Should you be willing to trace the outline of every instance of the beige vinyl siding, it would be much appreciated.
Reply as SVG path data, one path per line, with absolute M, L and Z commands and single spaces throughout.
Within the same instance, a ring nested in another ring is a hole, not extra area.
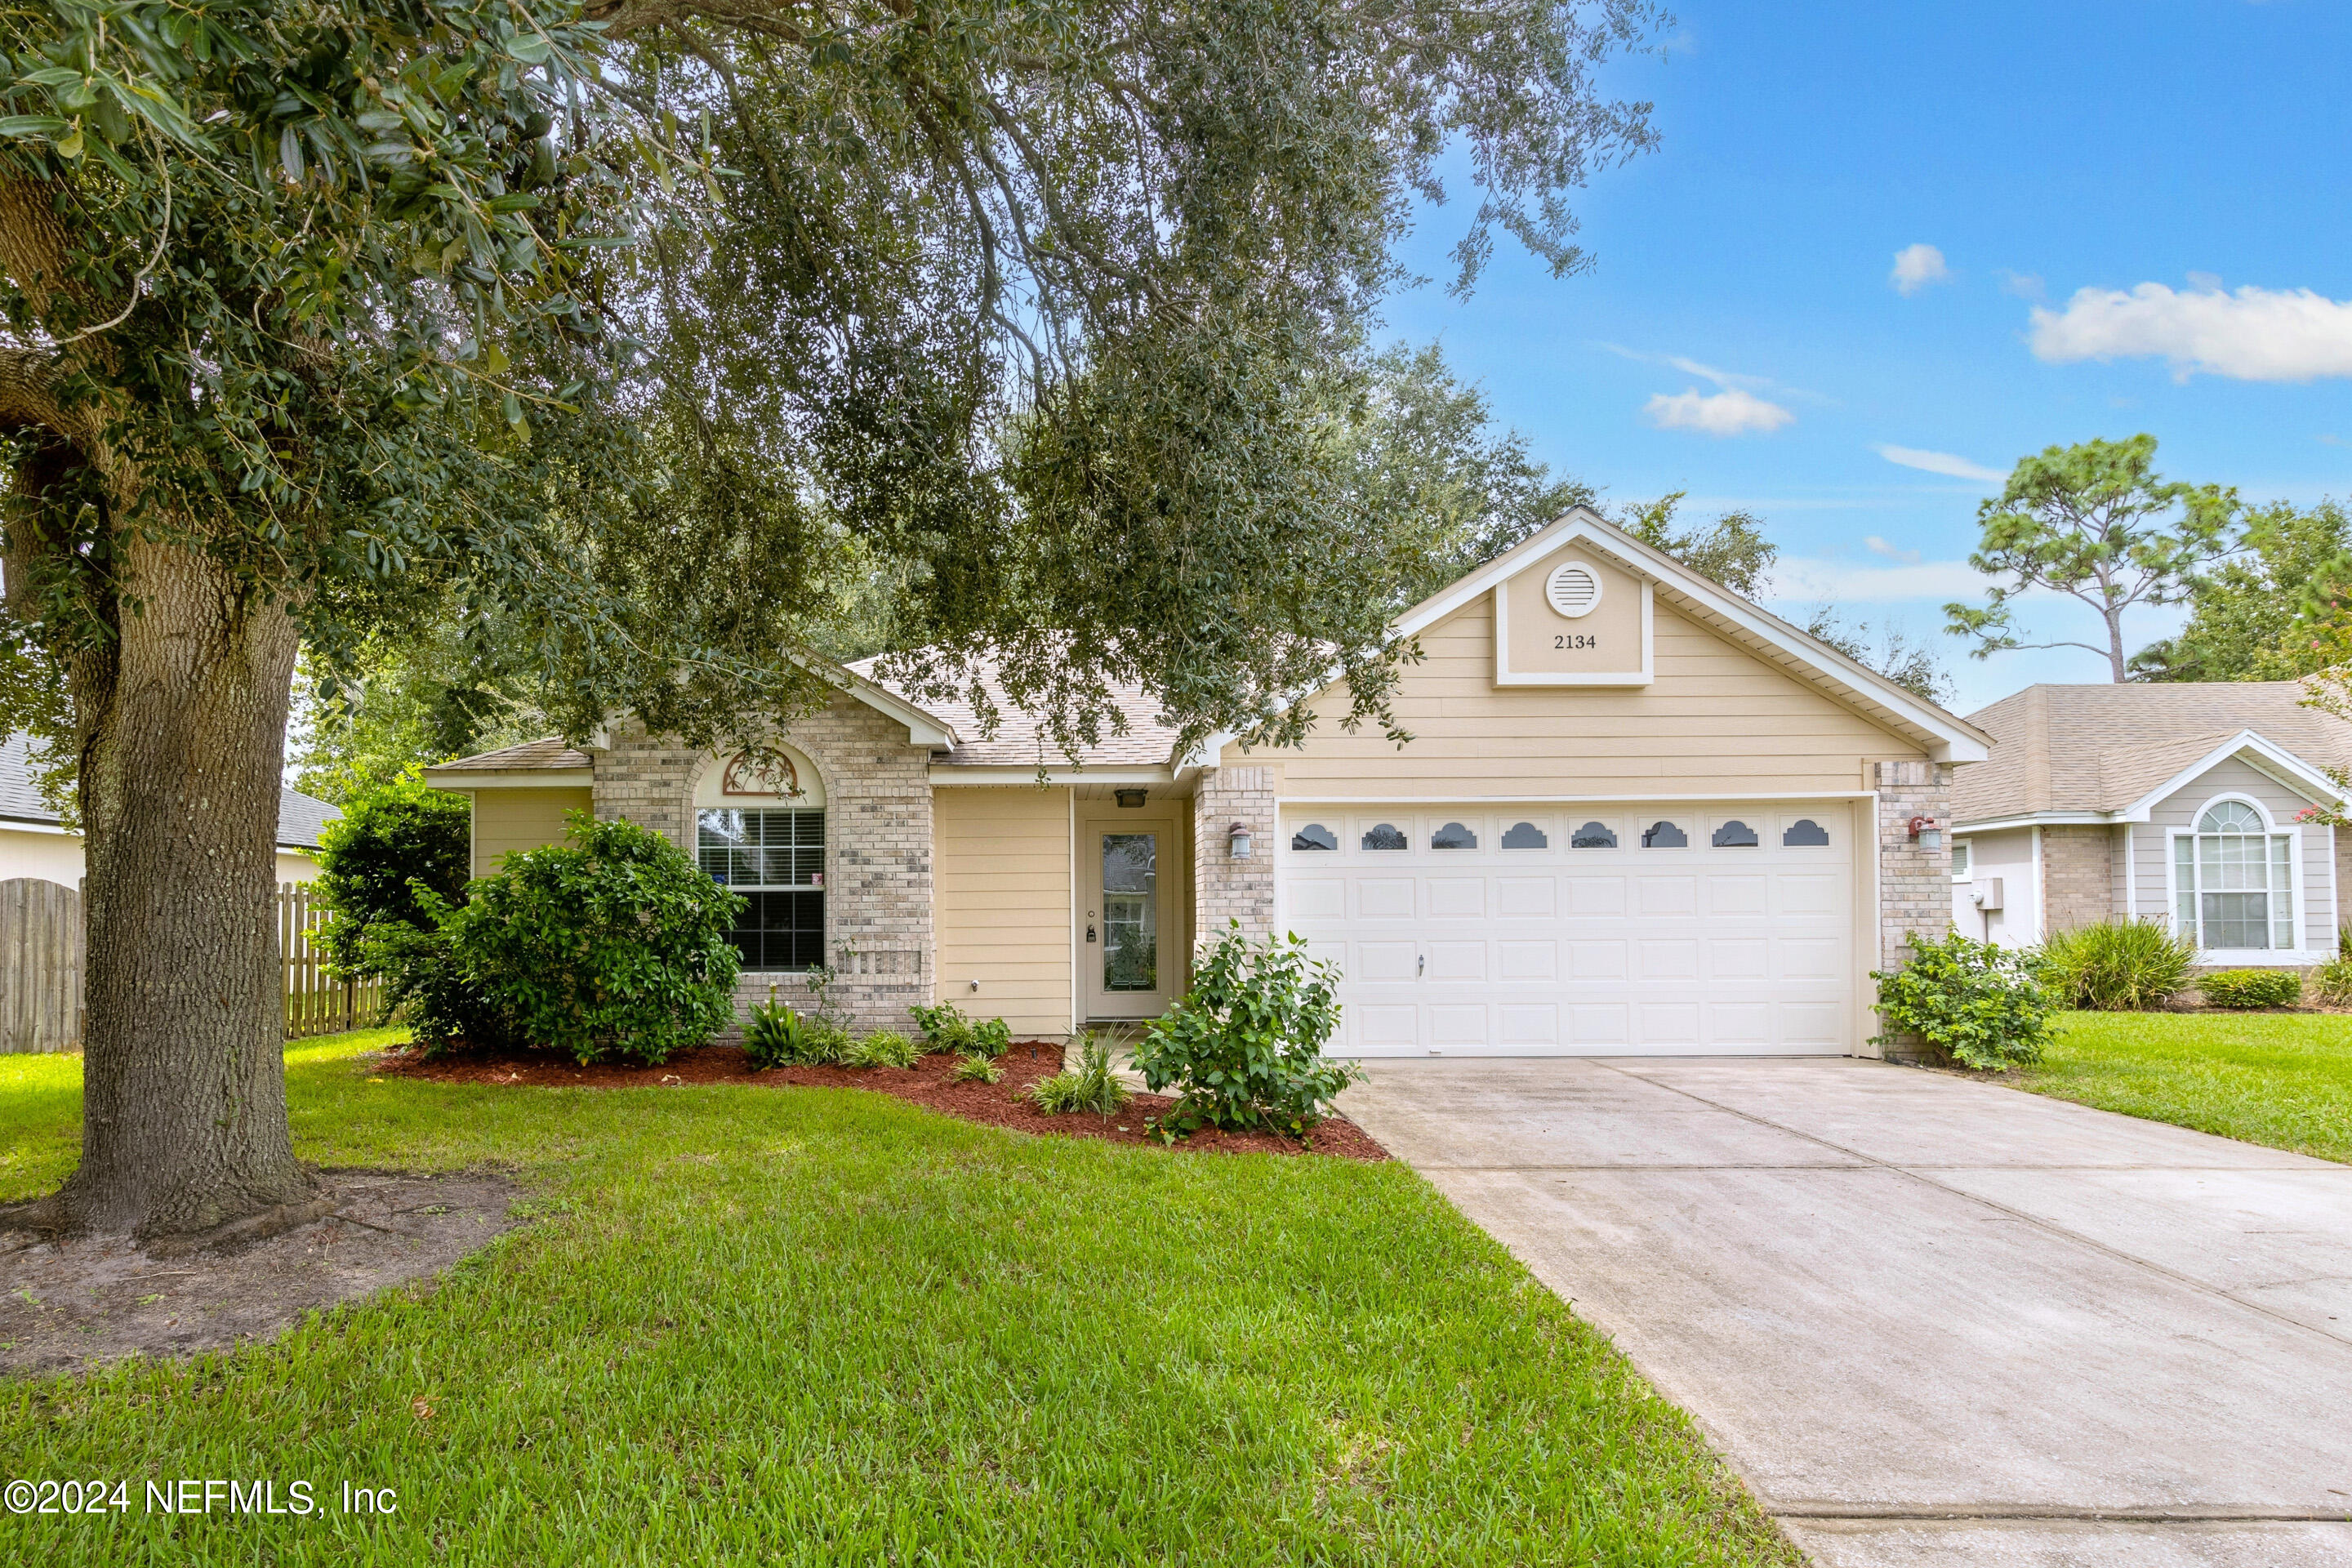
M 1415 739 L 1401 751 L 1369 725 L 1351 735 L 1339 729 L 1345 692 L 1317 700 L 1324 717 L 1301 750 L 1250 754 L 1229 745 L 1223 763 L 1275 762 L 1285 798 L 1465 798 L 1845 793 L 1866 788 L 1866 764 L 1874 760 L 1917 758 L 1919 750 L 1659 604 L 1654 613 L 1654 682 L 1639 689 L 1498 688 L 1493 682 L 1495 642 L 1490 596 L 1483 596 L 1420 635 L 1426 659 L 1402 671 L 1394 712 Z
M 1071 793 L 1065 787 L 953 785 L 933 790 L 933 853 L 938 1000 L 953 1002 L 976 1017 L 1003 1016 L 1018 1037 L 1066 1035 L 1072 1027 Z
M 494 873 L 504 855 L 563 841 L 566 830 L 565 811 L 592 809 L 593 790 L 583 787 L 556 788 L 496 788 L 473 791 L 473 875 L 479 876 Z

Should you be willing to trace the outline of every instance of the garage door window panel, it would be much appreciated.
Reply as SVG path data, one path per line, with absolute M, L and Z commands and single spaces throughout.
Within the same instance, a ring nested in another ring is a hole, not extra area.
M 1430 841 L 1432 850 L 1449 851 L 1475 850 L 1479 843 L 1478 834 L 1473 826 L 1457 820 L 1448 820 L 1433 831 Z
M 1337 834 L 1321 823 L 1309 823 L 1302 826 L 1292 834 L 1290 847 L 1297 852 L 1336 852 L 1339 847 Z
M 1608 849 L 1619 847 L 1618 835 L 1611 825 L 1596 820 L 1585 822 L 1573 832 L 1570 838 L 1570 847 L 1577 849 Z
M 1363 850 L 1372 852 L 1402 852 L 1409 849 L 1409 840 L 1404 832 L 1391 823 L 1381 822 L 1370 826 L 1361 833 L 1360 845 Z
M 1544 826 L 1532 820 L 1519 820 L 1505 830 L 1500 838 L 1500 847 L 1507 851 L 1528 851 L 1547 849 L 1549 846 L 1549 837 Z
M 1674 821 L 1662 819 L 1653 823 L 1642 832 L 1641 840 L 1643 847 L 1652 849 L 1687 847 L 1689 841 L 1685 831 Z

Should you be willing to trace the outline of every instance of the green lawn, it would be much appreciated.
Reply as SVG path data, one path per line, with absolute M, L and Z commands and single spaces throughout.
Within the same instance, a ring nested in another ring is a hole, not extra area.
M 351 1036 L 289 1050 L 297 1145 L 318 1162 L 438 1170 L 496 1163 L 530 1184 L 538 1218 L 442 1280 L 315 1319 L 277 1344 L 188 1364 L 130 1362 L 95 1377 L 0 1381 L 0 1452 L 7 1477 L 129 1478 L 272 1478 L 398 1489 L 395 1517 L 0 1518 L 0 1559 L 27 1562 L 1077 1563 L 1796 1563 L 1800 1561 L 1691 1431 L 1598 1337 L 1404 1167 L 1123 1149 L 969 1126 L 860 1091 L 709 1088 L 609 1092 L 465 1088 L 372 1079 Z M 0 1058 L 0 1197 L 26 1196 L 58 1180 L 72 1160 L 78 1059 Z
M 2157 1014 L 2075 1012 L 2060 1016 L 2045 1062 L 2019 1077 L 2018 1087 L 2082 1103 L 2339 1162 L 2352 1162 L 2352 1018 L 2342 1015 L 2199 1013 Z

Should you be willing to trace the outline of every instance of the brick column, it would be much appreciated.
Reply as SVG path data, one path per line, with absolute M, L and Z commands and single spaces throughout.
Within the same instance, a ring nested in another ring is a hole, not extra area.
M 1876 822 L 1878 969 L 1889 971 L 1902 967 L 1914 935 L 1940 940 L 1951 929 L 1950 837 L 1950 766 L 1923 762 L 1880 762 L 1873 764 L 1873 786 L 1877 793 Z M 1906 1037 L 1876 1049 L 1892 1060 L 1921 1060 L 1933 1055 L 1918 1039 Z M 1942 831 L 1937 849 L 1924 849 L 1907 829 L 1913 817 L 1931 817 Z
M 2116 906 L 2116 876 L 2112 856 L 2117 840 L 2116 829 L 2102 825 L 2050 825 L 2042 828 L 2043 919 L 2044 934 L 2097 923 L 2114 917 Z
M 1202 774 L 1193 803 L 1195 942 L 1215 940 L 1235 918 L 1246 933 L 1255 938 L 1272 932 L 1275 919 L 1274 857 L 1276 852 L 1273 769 L 1262 766 L 1220 768 Z M 1237 821 L 1249 828 L 1254 839 L 1252 858 L 1235 860 L 1230 855 L 1229 832 Z

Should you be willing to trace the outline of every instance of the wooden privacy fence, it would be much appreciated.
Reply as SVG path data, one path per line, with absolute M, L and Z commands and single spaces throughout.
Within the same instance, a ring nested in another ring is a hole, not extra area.
M 83 991 L 84 932 L 80 898 L 77 890 L 43 879 L 0 879 L 0 1053 L 56 1052 L 78 1047 L 80 1039 Z
M 381 1011 L 382 993 L 380 984 L 360 984 L 332 978 L 312 935 L 327 918 L 323 903 L 313 900 L 310 883 L 281 883 L 278 896 L 278 931 L 285 977 L 286 1035 L 289 1039 L 342 1031 L 373 1022 Z
M 44 879 L 0 880 L 0 1055 L 79 1049 L 82 1035 L 85 948 L 82 900 L 77 891 Z M 277 893 L 278 931 L 282 959 L 285 1037 L 290 1039 L 349 1029 L 373 1022 L 381 1010 L 381 986 L 336 980 L 328 973 L 323 955 L 312 938 L 327 914 L 305 884 L 287 883 Z

